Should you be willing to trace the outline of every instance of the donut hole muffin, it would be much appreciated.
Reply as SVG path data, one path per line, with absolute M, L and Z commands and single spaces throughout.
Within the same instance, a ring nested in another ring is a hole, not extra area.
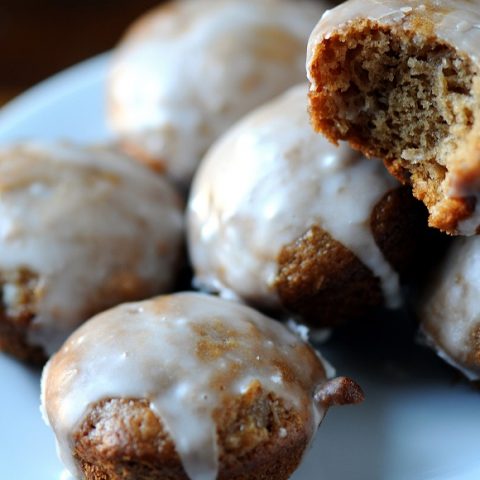
M 355 382 L 344 377 L 329 379 L 328 366 L 321 356 L 281 324 L 243 305 L 196 293 L 181 293 L 132 304 L 125 304 L 98 315 L 77 330 L 47 365 L 42 375 L 42 407 L 45 419 L 56 435 L 60 456 L 71 473 L 88 480 L 220 479 L 247 480 L 288 479 L 296 468 L 329 407 L 362 402 L 364 394 Z
M 461 229 L 457 223 L 474 213 L 476 201 L 474 191 L 478 186 L 475 179 L 480 171 L 476 151 L 478 142 L 480 86 L 478 67 L 466 53 L 441 37 L 439 25 L 446 14 L 457 15 L 454 2 L 438 2 L 434 5 L 427 3 L 411 2 L 401 9 L 396 1 L 385 2 L 386 7 L 374 5 L 372 14 L 366 19 L 363 12 L 369 8 L 357 1 L 350 1 L 332 11 L 319 24 L 310 41 L 309 75 L 312 81 L 310 100 L 312 119 L 315 129 L 323 133 L 332 141 L 345 140 L 368 155 L 376 156 L 384 160 L 388 169 L 403 182 L 413 184 L 413 194 L 426 204 L 430 212 L 430 225 L 450 233 L 458 233 Z
M 119 303 L 140 299 L 170 290 L 173 286 L 182 260 L 183 234 L 183 206 L 179 195 L 163 178 L 155 176 L 136 162 L 109 148 L 84 147 L 67 143 L 28 143 L 3 147 L 0 155 L 0 349 L 23 360 L 40 363 L 53 354 L 75 328 L 94 314 Z
M 236 296 L 262 310 L 293 313 L 318 327 L 336 325 L 348 319 L 359 319 L 372 308 L 398 308 L 402 302 L 400 283 L 418 270 L 428 234 L 425 207 L 387 173 L 381 164 L 356 153 L 344 144 L 337 148 L 313 131 L 309 122 L 306 107 L 307 88 L 300 84 L 275 100 L 251 113 L 218 141 L 207 154 L 194 180 L 187 211 L 187 232 L 196 285 L 208 291 L 214 291 L 226 296 Z
M 321 1 L 301 0 L 185 0 L 166 2 L 138 19 L 129 30 L 115 51 L 108 77 L 108 119 L 124 149 L 156 170 L 164 172 L 186 192 L 200 160 L 212 143 L 232 124 L 253 108 L 274 97 L 305 77 L 305 51 L 309 34 L 316 20 L 327 7 Z

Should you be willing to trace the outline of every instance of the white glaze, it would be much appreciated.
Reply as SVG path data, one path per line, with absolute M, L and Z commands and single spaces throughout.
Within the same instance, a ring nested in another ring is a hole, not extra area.
M 335 8 L 325 12 L 311 34 L 308 44 L 307 55 L 307 73 L 313 89 L 318 87 L 310 72 L 310 65 L 315 53 L 317 45 L 334 32 L 342 29 L 350 22 L 365 18 L 377 22 L 382 25 L 394 25 L 406 29 L 414 29 L 420 35 L 419 31 L 412 26 L 412 19 L 424 17 L 433 23 L 436 37 L 450 44 L 460 52 L 467 54 L 475 63 L 480 64 L 480 9 L 478 2 L 470 0 L 348 0 Z
M 476 381 L 480 379 L 480 374 L 474 370 L 467 368 L 459 362 L 438 344 L 436 340 L 427 332 L 420 326 L 418 337 L 418 342 L 421 346 L 422 344 L 435 350 L 437 354 L 441 359 L 454 368 L 458 370 L 464 375 L 471 381 Z
M 322 362 L 309 347 L 280 324 L 243 305 L 196 293 L 183 293 L 142 302 L 123 305 L 99 315 L 75 332 L 45 368 L 42 380 L 42 404 L 48 420 L 56 435 L 61 458 L 72 473 L 76 471 L 71 453 L 73 432 L 82 420 L 89 406 L 107 398 L 135 398 L 148 400 L 153 411 L 157 413 L 173 440 L 186 472 L 192 480 L 215 480 L 218 469 L 218 451 L 213 413 L 226 399 L 238 396 L 247 391 L 254 381 L 259 381 L 265 391 L 274 393 L 301 415 L 312 436 L 326 412 L 313 399 L 315 388 L 326 381 L 326 373 Z M 288 379 L 276 365 L 289 364 L 294 381 Z
M 321 136 L 314 133 L 309 123 L 306 103 L 307 87 L 303 84 L 294 88 L 279 98 L 249 115 L 215 144 L 205 158 L 194 180 L 187 215 L 187 231 L 189 239 L 189 249 L 198 284 L 208 289 L 232 292 L 243 298 L 269 307 L 279 308 L 279 300 L 274 283 L 278 272 L 277 258 L 282 248 L 299 238 L 313 226 L 320 226 L 334 238 L 352 251 L 380 279 L 389 307 L 398 306 L 401 298 L 398 277 L 377 246 L 370 229 L 370 219 L 373 208 L 386 192 L 398 186 L 378 161 L 370 161 L 354 152 L 345 143 L 336 148 Z
M 60 476 L 60 480 L 75 480 L 75 478 L 67 469 L 63 470 Z
M 184 186 L 188 184 L 202 156 L 213 141 L 234 122 L 253 108 L 281 93 L 287 88 L 304 79 L 305 50 L 309 33 L 325 9 L 320 2 L 288 0 L 185 0 L 158 8 L 138 21 L 120 45 L 112 63 L 109 79 L 109 115 L 112 127 L 118 134 L 138 151 L 166 169 L 169 175 Z
M 480 237 L 471 237 L 467 239 L 461 238 L 455 240 L 446 260 L 437 275 L 436 279 L 430 287 L 428 293 L 421 303 L 419 310 L 423 330 L 431 342 L 444 359 L 461 370 L 472 380 L 480 380 L 480 361 L 475 365 L 468 363 L 468 356 L 472 355 L 474 347 L 472 336 L 473 329 L 480 326 Z
M 125 300 L 129 282 L 142 282 L 145 296 L 163 292 L 170 288 L 175 275 L 183 232 L 183 218 L 178 194 L 164 180 L 126 157 L 105 149 L 90 149 L 69 144 L 29 144 L 3 148 L 0 152 L 0 270 L 7 271 L 26 267 L 39 275 L 39 284 L 35 291 L 35 318 L 27 332 L 30 344 L 43 347 L 47 354 L 52 354 L 78 325 L 94 313 Z M 3 290 L 4 300 L 15 298 L 17 293 L 14 286 L 8 285 Z

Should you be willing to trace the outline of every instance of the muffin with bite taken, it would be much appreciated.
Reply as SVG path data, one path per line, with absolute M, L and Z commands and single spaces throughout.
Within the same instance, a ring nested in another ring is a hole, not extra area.
M 430 225 L 450 234 L 471 235 L 480 232 L 480 152 L 479 148 L 480 114 L 480 29 L 480 3 L 465 0 L 411 1 L 393 0 L 349 0 L 324 14 L 310 37 L 307 62 L 308 75 L 311 81 L 310 102 L 311 116 L 314 127 L 333 141 L 345 140 L 365 154 L 381 158 L 391 173 L 404 183 L 412 186 L 414 195 L 428 206 Z

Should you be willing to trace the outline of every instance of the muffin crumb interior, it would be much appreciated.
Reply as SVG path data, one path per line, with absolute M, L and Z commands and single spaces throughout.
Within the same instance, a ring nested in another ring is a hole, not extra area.
M 318 45 L 312 68 L 313 76 L 320 87 L 310 94 L 314 127 L 323 132 L 332 140 L 346 139 L 370 155 L 384 158 L 392 173 L 405 182 L 412 181 L 415 195 L 430 207 L 440 202 L 445 194 L 444 181 L 450 170 L 455 168 L 455 160 L 473 140 L 471 133 L 480 127 L 479 101 L 480 97 L 480 84 L 476 69 L 469 58 L 459 53 L 450 45 L 424 32 L 409 31 L 397 26 L 381 26 L 369 19 L 350 23 L 325 39 Z

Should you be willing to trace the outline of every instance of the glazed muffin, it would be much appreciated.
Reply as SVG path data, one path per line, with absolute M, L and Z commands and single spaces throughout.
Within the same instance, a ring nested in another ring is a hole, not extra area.
M 234 122 L 253 108 L 279 94 L 305 77 L 305 53 L 308 37 L 316 21 L 325 9 L 321 1 L 297 0 L 184 0 L 167 3 L 148 13 L 134 24 L 118 47 L 111 65 L 108 83 L 108 111 L 110 123 L 125 149 L 157 170 L 164 171 L 179 184 L 187 188 L 198 163 L 211 143 Z
M 421 326 L 422 332 L 429 345 L 433 347 L 443 359 L 460 370 L 471 380 L 480 380 L 480 318 L 478 314 L 479 310 L 480 288 L 480 237 L 456 239 L 445 260 L 436 273 L 419 305 L 419 315 L 422 322 Z
M 183 241 L 183 222 L 182 207 L 177 193 L 163 178 L 154 176 L 144 167 L 120 154 L 104 149 L 87 148 L 69 144 L 28 144 L 2 148 L 0 156 L 0 288 L 2 301 L 0 307 L 0 349 L 24 360 L 39 362 L 54 353 L 72 331 L 93 314 L 119 303 L 143 298 L 169 290 L 175 280 Z
M 187 231 L 190 257 L 195 271 L 196 285 L 203 289 L 240 298 L 260 308 L 271 310 L 285 309 L 299 314 L 316 326 L 334 325 L 346 319 L 360 316 L 372 308 L 386 305 L 394 309 L 401 304 L 399 274 L 406 274 L 416 266 L 417 255 L 427 232 L 425 207 L 388 174 L 379 162 L 367 159 L 343 144 L 337 148 L 311 129 L 307 111 L 307 87 L 303 83 L 246 117 L 215 144 L 206 156 L 194 180 L 187 210 Z
M 227 480 L 288 479 L 296 467 L 330 405 L 361 402 L 363 394 L 355 383 L 345 378 L 327 380 L 327 366 L 318 354 L 282 325 L 243 305 L 196 293 L 183 293 L 120 306 L 97 316 L 76 331 L 46 366 L 42 379 L 42 404 L 46 419 L 55 432 L 61 457 L 68 469 L 80 478 L 113 480 L 138 479 Z
M 311 84 L 310 103 L 313 126 L 333 141 L 348 140 L 352 146 L 366 154 L 381 158 L 392 173 L 403 182 L 412 185 L 414 195 L 428 206 L 431 225 L 451 234 L 473 235 L 480 229 L 480 210 L 477 206 L 480 189 L 480 154 L 479 145 L 480 117 L 480 30 L 476 27 L 480 22 L 480 3 L 463 0 L 439 0 L 434 2 L 419 0 L 349 0 L 324 15 L 312 33 L 309 44 L 307 66 Z

